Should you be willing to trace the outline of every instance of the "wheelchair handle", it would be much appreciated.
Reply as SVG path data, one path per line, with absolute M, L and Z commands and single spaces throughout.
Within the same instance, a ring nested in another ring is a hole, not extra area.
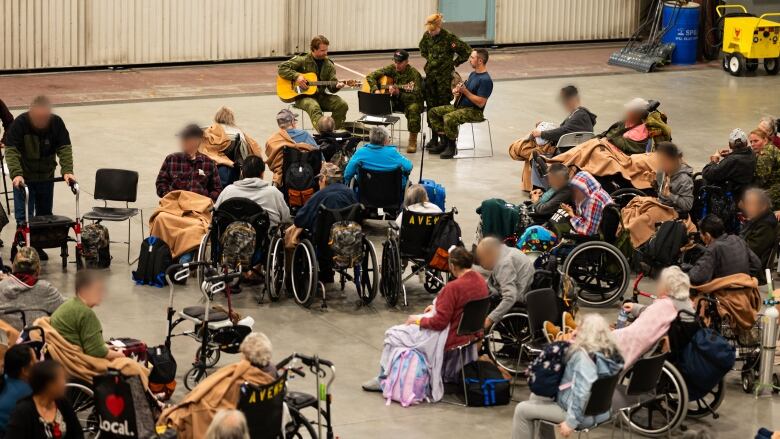
M 26 318 L 26 314 L 24 310 L 20 309 L 10 309 L 0 312 L 0 315 L 8 315 L 17 314 L 19 315 L 22 322 L 22 326 L 23 328 L 27 326 Z
M 23 331 L 25 331 L 29 334 L 34 331 L 38 331 L 40 334 L 42 343 L 45 344 L 46 342 L 45 338 L 46 338 L 44 329 L 42 327 L 38 326 L 30 326 L 24 328 Z M 32 340 L 32 337 L 29 338 Z

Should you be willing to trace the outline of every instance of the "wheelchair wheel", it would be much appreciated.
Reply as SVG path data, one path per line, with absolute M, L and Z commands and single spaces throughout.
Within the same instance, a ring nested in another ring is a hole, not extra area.
M 358 287 L 358 294 L 363 304 L 366 305 L 370 304 L 376 296 L 379 285 L 379 271 L 377 267 L 377 259 L 375 249 L 373 245 L 368 239 L 363 238 L 363 256 L 359 267 L 360 275 L 360 284 Z
M 443 287 L 446 283 L 444 273 L 440 271 L 431 269 L 425 269 L 425 281 L 423 285 L 426 291 L 431 294 L 437 294 Z
M 278 301 L 281 297 L 284 286 L 285 276 L 285 251 L 283 238 L 277 236 L 272 238 L 267 257 L 264 280 L 265 284 L 265 290 L 268 294 L 271 301 Z
M 212 249 L 210 236 L 208 233 L 204 235 L 198 248 L 195 260 L 199 262 L 210 262 L 209 266 L 197 266 L 196 271 L 198 286 L 202 285 L 205 278 L 216 273 L 216 262 L 212 260 Z
M 613 200 L 621 209 L 627 206 L 628 203 L 634 198 L 638 196 L 646 196 L 645 192 L 641 190 L 634 188 L 621 188 L 611 193 L 610 196 Z
M 198 384 L 208 376 L 208 372 L 204 369 L 194 366 L 185 374 L 184 379 L 184 385 L 186 389 L 190 391 L 194 389 Z
M 292 258 L 291 269 L 291 282 L 294 298 L 299 305 L 309 308 L 314 300 L 318 287 L 318 264 L 315 251 L 312 244 L 309 240 L 304 239 L 295 247 Z
M 207 368 L 211 368 L 215 366 L 220 361 L 221 354 L 219 349 L 207 348 L 205 358 L 205 363 Z M 201 348 L 198 348 L 196 352 L 196 361 L 200 359 L 201 352 Z
M 665 361 L 662 373 L 657 386 L 655 398 L 644 403 L 639 407 L 626 411 L 620 411 L 621 421 L 634 431 L 644 436 L 653 437 L 667 436 L 669 432 L 676 430 L 683 422 L 687 414 L 688 390 L 682 375 L 671 363 Z
M 400 256 L 397 241 L 393 239 L 389 239 L 383 243 L 382 261 L 381 265 L 380 292 L 384 297 L 388 306 L 393 307 L 397 305 L 399 295 L 402 289 L 402 272 Z
M 706 394 L 700 398 L 689 402 L 687 409 L 687 416 L 693 418 L 701 418 L 711 414 L 717 417 L 716 412 L 725 397 L 725 379 L 721 379 L 721 381 L 712 389 Z
M 291 420 L 285 427 L 285 439 L 313 439 L 318 437 L 316 430 L 308 419 L 301 414 L 299 410 L 288 406 Z
M 629 278 L 630 270 L 628 261 L 618 249 L 609 243 L 598 241 L 591 241 L 576 246 L 566 258 L 563 267 L 563 272 L 573 280 L 578 288 L 578 297 L 581 302 L 593 306 L 608 306 L 621 299 L 629 284 Z
M 66 398 L 71 405 L 78 419 L 84 433 L 84 437 L 93 439 L 98 438 L 100 434 L 99 423 L 95 409 L 94 392 L 88 387 L 82 384 L 70 382 L 66 384 Z
M 512 374 L 517 374 L 524 371 L 529 359 L 525 351 L 523 345 L 531 341 L 530 327 L 527 314 L 518 312 L 506 314 L 500 321 L 494 323 L 486 335 L 486 344 L 490 358 L 500 367 Z

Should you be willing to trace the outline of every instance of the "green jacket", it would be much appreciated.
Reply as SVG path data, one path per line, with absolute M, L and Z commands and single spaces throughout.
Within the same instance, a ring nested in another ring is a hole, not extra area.
M 757 156 L 755 175 L 755 184 L 762 189 L 766 190 L 772 201 L 773 208 L 776 210 L 780 209 L 780 150 L 771 144 L 767 144 L 760 155 Z
M 85 305 L 79 298 L 74 297 L 62 304 L 52 315 L 50 321 L 52 327 L 64 338 L 72 344 L 81 347 L 85 354 L 99 358 L 105 358 L 108 353 L 108 349 L 103 338 L 102 326 L 94 310 Z
M 6 142 L 6 159 L 11 179 L 22 175 L 28 182 L 53 178 L 58 158 L 62 175 L 73 173 L 73 160 L 71 143 L 67 129 L 61 118 L 53 114 L 48 129 L 44 132 L 36 131 L 31 125 L 28 113 L 24 113 L 17 117 L 7 133 Z
M 387 76 L 393 78 L 395 84 L 401 86 L 414 82 L 414 88 L 411 92 L 401 91 L 399 97 L 405 102 L 416 102 L 423 103 L 424 99 L 423 94 L 422 76 L 415 68 L 410 65 L 402 72 L 398 72 L 393 64 L 377 70 L 368 75 L 366 78 L 372 92 L 377 90 L 379 81 L 382 76 Z
M 292 81 L 296 80 L 299 73 L 317 73 L 318 80 L 323 81 L 337 81 L 335 66 L 329 58 L 323 60 L 321 71 L 318 71 L 317 65 L 315 59 L 309 52 L 308 54 L 295 56 L 289 60 L 282 63 L 278 66 L 278 74 L 283 78 Z M 339 90 L 333 85 L 326 88 L 332 93 L 335 93 Z M 326 87 L 318 87 L 317 94 L 325 93 Z
M 470 46 L 453 34 L 442 28 L 440 33 L 432 38 L 426 31 L 423 36 L 419 44 L 420 54 L 427 60 L 424 69 L 427 76 L 438 76 L 442 77 L 449 76 L 456 67 L 467 61 L 472 50 Z
M 625 125 L 625 121 L 619 121 L 614 124 L 605 132 L 599 135 L 599 137 L 606 137 L 610 143 L 627 154 L 633 154 L 644 153 L 646 150 L 647 141 L 638 142 L 622 136 L 629 130 Z

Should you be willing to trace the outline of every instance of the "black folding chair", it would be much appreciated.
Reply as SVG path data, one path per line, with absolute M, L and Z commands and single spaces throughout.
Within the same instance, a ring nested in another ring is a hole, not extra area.
M 618 412 L 625 412 L 626 418 L 630 418 L 630 413 L 633 409 L 658 398 L 656 390 L 663 371 L 663 367 L 667 357 L 666 353 L 661 353 L 656 355 L 639 359 L 625 375 L 628 379 L 628 383 L 617 387 L 612 400 L 612 406 L 616 408 Z M 664 406 L 669 405 L 665 393 L 662 398 L 664 399 Z M 622 436 L 623 433 L 623 422 L 619 422 Z M 633 437 L 632 432 L 634 431 L 629 427 L 629 437 Z M 667 430 L 668 437 L 671 437 L 671 429 Z M 623 419 L 619 417 L 616 419 Z
M 591 386 L 591 393 L 585 408 L 583 415 L 586 417 L 593 417 L 610 411 L 612 406 L 612 398 L 622 374 L 614 374 L 616 375 L 598 378 Z M 604 421 L 587 428 L 583 428 L 575 430 L 578 434 L 578 439 L 583 432 L 589 438 L 589 432 L 611 421 L 612 417 L 610 412 L 610 417 Z M 536 437 L 539 437 L 540 429 L 542 424 L 550 425 L 554 427 L 558 424 L 543 420 L 537 420 L 536 425 Z
M 358 97 L 359 111 L 365 115 L 357 121 L 366 125 L 391 127 L 390 139 L 393 140 L 395 133 L 395 125 L 399 122 L 401 118 L 397 116 L 393 116 L 391 97 L 389 94 L 377 94 L 358 91 Z
M 389 215 L 392 219 L 400 212 L 403 201 L 403 174 L 401 168 L 397 168 L 391 171 L 381 171 L 369 170 L 361 167 L 358 171 L 357 181 L 358 193 L 358 201 L 368 209 L 372 211 L 382 212 L 380 218 L 384 219 Z
M 240 389 L 240 396 L 237 407 L 245 416 L 248 422 L 249 431 L 251 439 L 279 439 L 285 437 L 283 419 L 286 390 L 286 373 L 273 382 L 259 386 L 244 382 Z
M 548 342 L 543 333 L 543 322 L 549 321 L 555 324 L 560 324 L 562 319 L 562 315 L 557 294 L 552 288 L 544 288 L 530 291 L 526 295 L 526 311 L 529 323 L 529 332 L 532 338 L 530 343 L 524 345 L 523 348 L 530 356 L 537 356 Z
M 473 300 L 465 304 L 463 311 L 457 330 L 457 336 L 471 336 L 472 340 L 466 343 L 453 348 L 450 351 L 458 350 L 460 373 L 463 387 L 465 403 L 442 400 L 444 402 L 457 405 L 465 406 L 469 406 L 468 394 L 464 369 L 465 363 L 463 352 L 465 349 L 469 348 L 481 340 L 479 336 L 483 329 L 485 320 L 489 312 L 490 306 L 490 297 Z
M 119 242 L 127 245 L 127 258 L 128 264 L 133 264 L 136 260 L 130 261 L 131 219 L 140 214 L 141 224 L 141 240 L 145 237 L 143 213 L 141 209 L 128 207 L 130 202 L 136 202 L 138 181 L 139 176 L 137 172 L 128 170 L 103 168 L 96 170 L 94 196 L 95 200 L 102 200 L 105 204 L 101 207 L 97 206 L 83 216 L 83 220 L 121 222 L 128 221 L 128 237 L 126 242 Z M 124 202 L 126 207 L 108 207 L 108 201 Z

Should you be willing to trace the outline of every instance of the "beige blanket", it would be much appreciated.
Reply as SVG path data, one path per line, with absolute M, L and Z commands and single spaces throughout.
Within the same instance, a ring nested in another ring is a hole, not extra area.
M 189 191 L 172 191 L 159 201 L 159 206 L 149 219 L 150 235 L 158 237 L 164 241 L 170 248 L 174 259 L 198 247 L 204 235 L 208 232 L 208 228 L 211 221 L 213 201 L 209 198 Z
M 224 165 L 233 167 L 234 163 L 226 155 L 224 151 L 230 147 L 234 140 L 226 132 L 222 124 L 215 123 L 204 130 L 204 135 L 200 146 L 199 151 L 213 160 L 219 165 Z M 260 149 L 259 144 L 245 133 L 241 132 L 245 140 L 250 154 L 262 157 L 262 153 Z
M 632 247 L 636 249 L 649 240 L 655 233 L 657 223 L 672 221 L 678 217 L 677 213 L 673 208 L 662 204 L 656 197 L 635 197 L 630 201 L 626 207 L 621 210 L 621 217 L 624 228 L 629 231 Z M 689 233 L 696 232 L 696 227 L 689 219 L 685 222 Z
M 628 155 L 613 146 L 605 139 L 593 138 L 551 159 L 552 162 L 559 162 L 569 166 L 574 165 L 596 176 L 607 176 L 620 174 L 632 183 L 633 187 L 640 189 L 649 189 L 656 177 L 656 171 L 658 164 L 654 153 L 647 153 Z
M 519 139 L 512 143 L 509 148 L 509 155 L 514 160 L 524 162 L 522 174 L 522 190 L 528 192 L 532 190 L 531 165 L 531 161 L 534 150 L 540 154 L 552 154 L 555 150 L 555 146 L 551 144 L 541 146 L 536 143 L 533 137 L 527 136 Z
M 758 280 L 746 274 L 741 273 L 715 279 L 705 284 L 691 287 L 698 292 L 705 294 L 712 294 L 718 301 L 718 314 L 734 329 L 749 330 L 756 322 L 757 314 L 761 305 L 761 295 L 758 288 Z M 708 317 L 704 315 L 705 324 L 709 324 Z
M 273 173 L 273 181 L 275 185 L 280 186 L 282 181 L 283 163 L 283 151 L 285 146 L 293 147 L 302 151 L 311 151 L 315 149 L 312 145 L 305 143 L 295 143 L 286 130 L 280 129 L 268 138 L 265 147 L 266 162 L 268 166 Z

